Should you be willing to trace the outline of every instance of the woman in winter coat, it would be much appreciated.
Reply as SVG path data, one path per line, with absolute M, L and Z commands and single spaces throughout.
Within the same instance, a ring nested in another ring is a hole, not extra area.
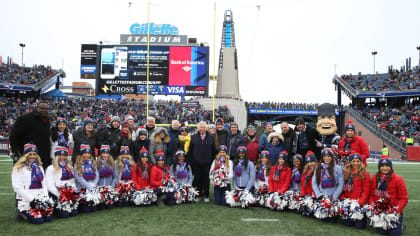
M 224 179 L 220 182 L 228 181 L 225 187 L 224 184 L 220 185 L 213 181 L 214 191 L 214 197 L 216 205 L 226 205 L 225 192 L 231 190 L 230 185 L 230 181 L 233 177 L 233 164 L 226 152 L 228 151 L 227 146 L 221 145 L 218 149 L 219 152 L 216 157 L 211 164 L 209 176 L 213 176 L 216 174 L 224 173 Z
M 278 161 L 276 163 L 271 169 L 269 181 L 269 192 L 273 192 L 284 193 L 289 189 L 291 180 L 291 170 L 289 166 L 288 168 L 288 154 L 286 151 L 282 151 L 279 155 Z
M 306 159 L 306 163 L 303 170 L 302 174 L 301 183 L 301 192 L 300 196 L 313 196 L 312 181 L 313 176 L 316 168 L 318 165 L 318 161 L 315 155 L 312 151 L 308 151 L 305 157 Z
M 149 154 L 147 150 L 144 147 L 140 150 L 139 157 L 133 167 L 132 176 L 132 180 L 135 184 L 135 188 L 136 190 L 140 190 L 150 186 L 150 177 L 152 165 L 149 160 Z
M 136 139 L 130 143 L 130 149 L 132 153 L 134 160 L 137 163 L 139 161 L 140 155 L 141 150 L 144 148 L 149 151 L 150 141 L 147 137 L 147 130 L 141 127 L 137 131 Z
M 283 135 L 277 132 L 272 132 L 268 135 L 267 139 L 267 143 L 265 146 L 267 151 L 269 151 L 270 155 L 270 161 L 273 163 L 277 163 L 277 162 L 279 155 L 282 151 L 286 151 L 287 153 L 287 148 L 283 141 L 284 140 Z
M 56 147 L 59 146 L 64 146 L 68 148 L 73 149 L 74 148 L 74 144 L 73 135 L 69 132 L 67 122 L 64 118 L 58 116 L 55 127 L 51 128 L 50 135 L 51 150 L 50 155 L 51 159 L 55 159 L 55 155 Z
M 110 123 L 104 128 L 99 131 L 99 135 L 98 140 L 99 145 L 106 144 L 110 146 L 111 150 L 110 154 L 115 158 L 119 156 L 120 148 L 123 143 L 127 143 L 127 139 L 124 136 L 120 129 L 120 118 L 117 116 L 113 116 L 111 119 Z
M 167 158 L 168 145 L 170 141 L 170 138 L 166 128 L 160 128 L 155 131 L 151 136 L 151 140 L 149 152 L 150 154 L 152 164 L 156 164 L 156 160 L 155 155 L 156 154 L 158 150 L 161 150 L 165 155 L 165 159 L 166 157 L 165 163 L 168 165 L 172 164 L 172 160 L 167 160 L 170 158 Z
M 25 202 L 31 207 L 35 207 L 35 197 L 38 195 L 48 196 L 48 192 L 41 160 L 37 148 L 34 144 L 29 143 L 24 145 L 23 156 L 17 161 L 12 170 L 12 177 L 11 175 L 13 189 L 16 195 L 16 206 L 18 206 L 21 201 Z M 15 214 L 18 217 L 26 218 L 30 223 L 37 224 L 41 224 L 45 221 L 52 221 L 52 215 L 38 218 L 36 218 L 31 215 L 29 210 L 22 210 L 17 209 Z
M 82 143 L 88 143 L 90 146 L 90 151 L 92 156 L 95 156 L 94 149 L 95 148 L 99 147 L 98 136 L 97 132 L 94 129 L 94 122 L 91 118 L 87 117 L 88 118 L 85 118 L 83 123 L 83 127 L 79 127 L 76 131 L 73 132 L 74 146 L 74 148 L 72 156 L 72 162 L 76 164 L 76 157 L 81 154 L 80 151 L 80 147 Z
M 255 171 L 255 167 L 253 163 L 254 162 L 249 161 L 249 159 L 247 155 L 247 150 L 245 146 L 239 146 L 236 151 L 237 155 L 236 159 L 234 161 L 233 166 L 234 172 L 233 179 L 233 183 L 234 189 L 245 189 L 250 192 L 252 193 L 254 189 L 255 177 L 256 172 Z
M 344 162 L 348 161 L 348 157 L 352 152 L 360 154 L 362 157 L 363 163 L 367 168 L 367 163 L 366 161 L 369 157 L 370 155 L 369 148 L 363 137 L 357 136 L 356 133 L 355 125 L 350 121 L 349 120 L 345 126 L 345 133 L 339 143 L 338 150 L 339 151 L 338 155 L 342 158 Z
M 343 191 L 341 199 L 348 198 L 352 200 L 358 200 L 359 205 L 363 206 L 368 202 L 370 194 L 370 175 L 363 163 L 362 157 L 357 153 L 352 153 L 349 157 L 349 162 L 346 166 L 344 170 L 344 184 Z M 366 218 L 354 221 L 352 220 L 344 220 L 343 223 L 347 226 L 354 226 L 359 229 L 365 228 L 366 224 Z
M 170 177 L 169 168 L 170 167 L 165 164 L 165 159 L 166 159 L 164 154 L 162 151 L 158 150 L 155 156 L 156 156 L 157 160 L 156 159 L 157 164 L 152 167 L 151 171 L 150 180 L 150 184 L 152 188 L 156 191 L 158 197 L 157 202 L 158 206 L 162 207 L 166 205 L 167 205 L 171 206 L 176 204 L 176 202 L 174 198 L 174 193 L 172 192 L 162 192 L 162 190 L 158 187 L 164 186 L 164 180 Z
M 392 162 L 386 155 L 379 160 L 378 165 L 378 172 L 372 177 L 370 187 L 371 187 L 369 203 L 370 204 L 382 198 L 383 199 L 388 200 L 393 207 L 396 212 L 400 214 L 399 222 L 396 228 L 388 230 L 378 229 L 381 234 L 396 235 L 402 235 L 403 215 L 403 211 L 408 202 L 407 190 L 405 182 L 403 178 L 395 174 L 395 173 L 392 167 Z

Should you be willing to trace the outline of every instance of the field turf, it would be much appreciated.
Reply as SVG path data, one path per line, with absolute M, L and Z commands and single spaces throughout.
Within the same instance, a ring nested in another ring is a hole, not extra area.
M 322 222 L 314 218 L 306 217 L 295 213 L 274 211 L 264 208 L 235 209 L 215 205 L 212 197 L 210 203 L 204 203 L 186 204 L 169 207 L 160 208 L 155 205 L 148 207 L 123 207 L 83 214 L 65 219 L 54 218 L 52 222 L 41 225 L 32 225 L 24 221 L 15 222 L 12 218 L 15 203 L 10 174 L 12 163 L 5 157 L 0 157 L 0 235 L 116 235 L 236 235 L 318 235 L 377 235 L 376 230 L 369 226 L 364 231 L 346 227 L 339 223 L 332 224 Z M 404 224 L 408 227 L 402 235 L 420 235 L 420 165 L 414 164 L 401 164 L 394 162 L 394 170 L 405 179 L 408 190 L 409 202 L 404 211 Z M 370 163 L 368 169 L 372 176 L 377 170 L 377 163 Z

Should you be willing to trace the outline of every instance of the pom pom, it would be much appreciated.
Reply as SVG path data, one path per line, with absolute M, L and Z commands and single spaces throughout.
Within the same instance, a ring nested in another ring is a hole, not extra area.
M 226 191 L 225 194 L 226 204 L 230 206 L 231 207 L 239 207 L 246 208 L 249 206 L 255 205 L 256 201 L 253 195 L 248 190 L 236 189 L 231 191 Z
M 23 200 L 19 200 L 18 203 L 18 210 L 25 213 L 30 214 L 32 217 L 36 218 L 47 217 L 52 216 L 54 205 L 54 201 L 46 195 L 37 195 L 34 199 L 33 201 L 35 202 L 35 207 L 31 208 L 30 203 L 30 202 Z
M 66 184 L 64 184 L 57 187 L 59 193 L 59 197 L 57 200 L 56 205 L 56 209 L 70 213 L 73 211 L 78 209 L 79 201 L 80 197 L 79 196 L 79 192 L 73 186 Z
M 279 192 L 273 192 L 275 193 L 270 193 L 266 200 L 265 204 L 266 207 L 271 209 L 273 210 L 277 210 L 281 211 L 285 209 L 287 206 L 287 201 L 284 201 L 283 198 L 283 194 L 277 193 Z
M 322 219 L 329 218 L 337 216 L 338 212 L 337 208 L 334 201 L 333 201 L 327 196 L 322 196 L 320 200 L 315 201 L 315 207 L 314 216 L 319 219 Z
M 259 189 L 255 189 L 254 194 L 256 202 L 257 205 L 261 206 L 265 206 L 266 202 L 266 200 L 268 197 L 269 196 L 268 187 L 267 185 L 261 185 L 263 186 L 259 186 Z
M 178 185 L 174 176 L 170 176 L 168 172 L 163 178 L 162 181 L 163 186 L 161 186 L 159 187 L 163 193 L 170 193 L 175 192 L 178 187 Z
M 99 192 L 101 199 L 101 203 L 102 203 L 106 206 L 111 206 L 116 202 L 118 201 L 118 191 L 112 187 L 110 186 L 98 186 L 97 189 L 98 193 Z
M 118 196 L 118 201 L 121 203 L 128 203 L 132 198 L 135 191 L 135 185 L 132 181 L 125 183 L 117 183 L 115 187 L 116 192 L 117 190 Z
M 176 189 L 175 195 L 175 199 L 177 204 L 186 203 L 198 202 L 198 199 L 199 193 L 195 188 L 190 185 L 185 184 L 180 186 Z
M 364 209 L 359 205 L 358 200 L 352 200 L 348 198 L 346 198 L 342 200 L 337 202 L 337 209 L 339 214 L 341 218 L 345 219 L 354 220 L 362 220 L 364 217 Z
M 395 207 L 394 209 L 391 203 L 387 200 L 380 199 L 372 204 L 373 205 L 368 205 L 364 207 L 367 216 L 370 222 L 370 225 L 376 228 L 381 228 L 384 230 L 389 230 L 397 227 L 399 223 L 400 215 L 400 214 L 396 212 Z
M 144 205 L 145 206 L 151 205 L 153 202 L 157 201 L 157 196 L 153 189 L 147 188 L 146 188 L 139 191 L 134 192 L 133 196 L 132 197 L 132 201 L 135 205 L 140 206 Z
M 80 203 L 90 207 L 93 207 L 99 205 L 101 202 L 101 196 L 99 192 L 95 189 L 93 189 L 87 190 L 83 188 L 79 190 L 80 194 Z
M 210 180 L 213 184 L 215 186 L 222 188 L 227 187 L 230 182 L 230 181 L 228 178 L 227 172 L 225 169 L 224 165 L 223 165 L 218 168 L 211 171 L 210 176 Z

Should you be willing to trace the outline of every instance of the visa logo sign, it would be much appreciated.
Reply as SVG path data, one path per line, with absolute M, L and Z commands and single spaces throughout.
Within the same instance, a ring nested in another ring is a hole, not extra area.
M 168 95 L 184 95 L 185 93 L 185 86 L 166 86 L 165 89 L 165 94 Z

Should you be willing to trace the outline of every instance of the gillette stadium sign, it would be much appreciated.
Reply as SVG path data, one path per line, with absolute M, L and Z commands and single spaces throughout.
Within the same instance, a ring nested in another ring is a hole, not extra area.
M 188 43 L 187 35 L 180 35 L 177 27 L 173 25 L 169 24 L 156 24 L 154 23 L 144 24 L 135 23 L 130 26 L 130 34 L 120 34 L 120 44 L 147 44 L 148 40 L 150 45 L 179 45 L 181 46 L 189 44 Z

